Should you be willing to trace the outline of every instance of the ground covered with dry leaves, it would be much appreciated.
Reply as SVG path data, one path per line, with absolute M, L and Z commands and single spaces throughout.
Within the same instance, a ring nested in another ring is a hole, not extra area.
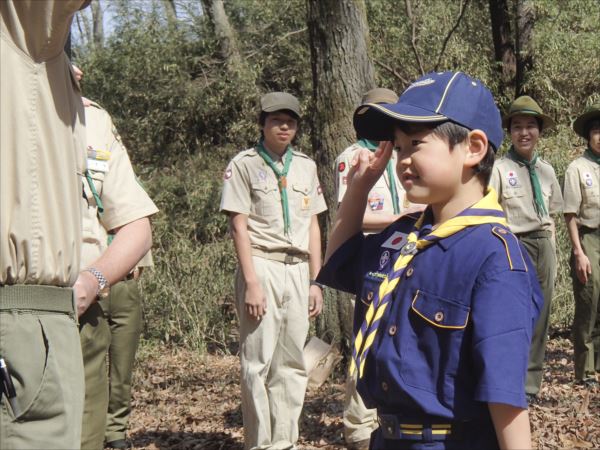
M 130 436 L 134 449 L 166 449 L 189 450 L 243 449 L 242 420 L 240 407 L 239 364 L 237 357 L 209 355 L 201 357 L 192 352 L 163 347 L 153 348 L 146 346 L 140 355 L 134 377 L 133 411 L 131 419 Z M 571 342 L 562 335 L 556 336 L 549 341 L 545 379 L 538 403 L 530 408 L 534 443 L 541 449 L 600 448 L 600 388 L 587 389 L 573 384 Z M 302 417 L 299 446 L 304 449 L 343 449 L 342 427 L 343 379 L 332 377 L 326 384 L 316 390 L 308 392 Z

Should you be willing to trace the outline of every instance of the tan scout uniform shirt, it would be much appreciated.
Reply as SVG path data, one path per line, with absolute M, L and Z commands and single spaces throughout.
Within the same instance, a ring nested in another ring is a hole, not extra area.
M 396 189 L 398 195 L 400 211 L 406 208 L 410 205 L 405 195 L 405 192 L 396 174 L 397 155 L 394 150 L 391 159 L 394 169 L 394 179 L 390 180 L 386 170 L 369 193 L 366 210 L 376 214 L 393 214 L 394 210 L 390 188 L 390 182 L 395 183 Z M 336 180 L 336 194 L 337 202 L 341 203 L 347 189 L 347 179 L 350 168 L 350 163 L 355 152 L 362 148 L 357 142 L 343 151 L 336 160 L 335 165 L 337 173 Z
M 84 199 L 83 229 L 82 268 L 87 267 L 102 255 L 107 246 L 107 232 L 136 220 L 155 214 L 159 210 L 137 180 L 126 150 L 108 113 L 97 104 L 92 101 L 90 106 L 85 107 L 87 146 L 86 152 L 88 169 L 96 191 L 104 207 L 104 213 L 99 215 L 95 199 L 87 179 L 83 180 L 86 199 Z
M 59 286 L 70 286 L 75 282 L 79 269 L 81 238 L 81 175 L 84 165 L 85 136 L 83 126 L 83 107 L 79 90 L 70 72 L 70 64 L 63 50 L 73 14 L 84 4 L 85 0 L 68 0 L 51 2 L 28 0 L 11 1 L 2 0 L 0 4 L 0 86 L 0 284 L 43 284 Z
M 522 164 L 512 159 L 509 154 L 504 157 L 496 161 L 493 168 L 490 184 L 498 193 L 499 200 L 505 212 L 510 229 L 514 233 L 522 233 L 543 230 L 551 230 L 553 222 L 550 215 L 562 211 L 563 201 L 559 184 L 552 166 L 539 157 L 535 167 L 541 186 L 545 204 L 549 215 L 539 218 L 535 208 L 534 196 L 528 169 Z
M 248 230 L 252 247 L 265 251 L 309 254 L 309 228 L 312 216 L 327 210 L 318 178 L 315 162 L 304 154 L 294 150 L 293 156 L 287 177 L 287 191 L 289 206 L 291 229 L 289 237 L 284 234 L 283 210 L 276 177 L 273 171 L 265 162 L 254 148 L 240 152 L 230 163 L 224 173 L 224 185 L 220 207 L 222 211 L 234 212 L 248 215 Z M 272 159 L 283 169 L 283 164 L 280 157 L 269 152 Z
M 577 217 L 577 223 L 581 226 L 596 229 L 600 227 L 600 165 L 590 160 L 583 155 L 570 163 L 565 174 L 564 193 L 564 213 L 574 213 Z

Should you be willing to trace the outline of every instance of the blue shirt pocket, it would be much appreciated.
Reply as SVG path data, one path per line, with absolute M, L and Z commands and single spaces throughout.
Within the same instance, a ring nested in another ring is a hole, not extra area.
M 402 366 L 401 375 L 405 383 L 413 387 L 436 393 L 441 398 L 447 398 L 450 402 L 454 395 L 455 378 L 459 369 L 461 350 L 463 346 L 470 313 L 470 307 L 455 300 L 451 300 L 419 289 L 415 294 L 408 313 L 408 326 L 404 327 L 400 337 L 401 341 Z

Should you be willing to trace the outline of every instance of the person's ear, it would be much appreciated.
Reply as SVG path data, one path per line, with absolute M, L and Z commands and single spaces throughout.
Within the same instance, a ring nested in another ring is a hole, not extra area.
M 465 166 L 470 167 L 476 167 L 486 156 L 488 148 L 488 140 L 486 135 L 483 131 L 476 129 L 469 132 L 466 144 L 466 151 Z

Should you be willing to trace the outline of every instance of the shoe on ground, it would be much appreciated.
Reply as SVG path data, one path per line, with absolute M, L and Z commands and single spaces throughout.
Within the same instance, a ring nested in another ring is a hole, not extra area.
M 131 445 L 124 439 L 120 439 L 112 441 L 106 443 L 105 447 L 111 449 L 131 449 Z
M 581 379 L 575 380 L 575 384 L 579 386 L 583 386 L 585 388 L 596 388 L 600 386 L 600 383 L 594 378 L 585 378 L 587 379 L 579 380 Z
M 345 447 L 349 450 L 367 450 L 369 449 L 370 439 L 364 439 L 364 440 L 352 442 L 348 442 Z

